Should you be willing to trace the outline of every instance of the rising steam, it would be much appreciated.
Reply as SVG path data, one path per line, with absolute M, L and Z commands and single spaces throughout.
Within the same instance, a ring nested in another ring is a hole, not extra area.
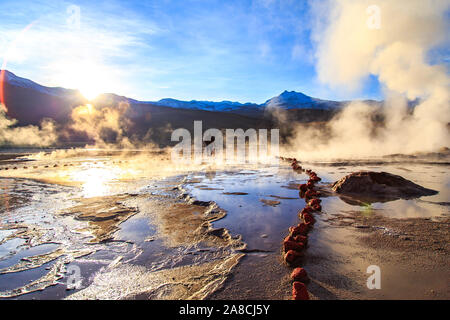
M 6 108 L 1 107 L 0 110 L 0 146 L 37 146 L 42 147 L 51 145 L 57 141 L 57 135 L 55 131 L 55 126 L 53 122 L 49 120 L 43 120 L 40 126 L 41 127 L 35 126 L 16 127 L 17 120 L 8 118 L 5 113 Z
M 364 78 L 371 74 L 377 76 L 385 93 L 385 101 L 380 111 L 373 106 L 362 102 L 352 102 L 326 126 L 326 134 L 320 130 L 298 126 L 288 148 L 293 154 L 295 150 L 308 151 L 303 157 L 344 157 L 377 156 L 394 153 L 432 152 L 449 145 L 450 100 L 449 93 L 450 80 L 445 65 L 431 64 L 428 53 L 438 45 L 448 44 L 448 22 L 445 15 L 450 6 L 450 1 L 416 0 L 382 0 L 376 1 L 354 0 L 340 0 L 312 4 L 317 22 L 312 32 L 317 43 L 316 57 L 317 61 L 316 67 L 320 81 L 332 87 L 347 90 L 357 90 L 361 88 Z M 368 20 L 372 18 L 369 13 L 378 14 L 379 26 L 371 26 Z M 412 109 L 407 102 L 417 99 L 418 104 Z M 384 121 L 373 121 L 375 112 Z M 376 11 L 367 11 L 375 4 Z
M 91 104 L 83 105 L 77 107 L 72 110 L 71 117 L 71 129 L 85 133 L 95 142 L 95 146 L 100 148 L 111 147 L 111 146 L 125 148 L 133 146 L 124 134 L 124 128 L 130 123 L 125 114 L 129 107 L 129 103 L 120 103 L 117 108 L 110 108 L 108 107 L 98 108 Z

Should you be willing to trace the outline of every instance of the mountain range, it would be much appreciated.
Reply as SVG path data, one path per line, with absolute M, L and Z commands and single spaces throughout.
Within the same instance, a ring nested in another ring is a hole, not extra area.
M 125 115 L 132 124 L 124 129 L 125 133 L 139 138 L 152 136 L 160 142 L 167 138 L 168 132 L 167 128 L 182 128 L 193 129 L 193 120 L 202 120 L 204 129 L 211 128 L 268 128 L 279 127 L 280 113 L 291 122 L 320 122 L 329 120 L 347 102 L 324 100 L 314 98 L 302 93 L 293 91 L 284 91 L 279 95 L 268 100 L 262 104 L 225 101 L 218 102 L 208 101 L 184 101 L 168 98 L 157 101 L 140 101 L 110 93 L 102 94 L 92 102 L 95 106 L 117 108 L 121 102 L 127 102 L 129 107 Z M 0 79 L 4 94 L 4 100 L 8 110 L 7 116 L 16 119 L 19 125 L 39 125 L 42 120 L 47 118 L 51 119 L 63 127 L 71 122 L 71 113 L 74 107 L 90 102 L 77 90 L 55 87 L 47 87 L 4 70 Z M 66 143 L 76 140 L 81 142 L 89 138 L 80 133 L 65 133 L 62 143 Z M 284 131 L 289 130 L 288 126 L 283 125 Z
M 151 104 L 168 107 L 175 108 L 227 112 L 234 112 L 243 109 L 258 109 L 270 107 L 274 107 L 288 109 L 308 108 L 317 109 L 326 109 L 339 107 L 344 102 L 317 99 L 304 94 L 300 92 L 290 91 L 284 91 L 279 95 L 268 100 L 264 103 L 260 104 L 249 102 L 245 103 L 229 101 L 213 102 L 215 101 L 199 101 L 195 100 L 187 101 L 183 101 L 170 98 L 162 99 L 158 101 L 140 101 L 126 97 L 119 97 L 122 99 L 134 104 Z M 30 89 L 35 91 L 41 93 L 65 99 L 74 97 L 80 95 L 79 90 L 60 88 L 62 87 L 46 87 L 28 79 L 22 78 L 9 71 L 4 70 L 4 80 L 7 84 L 18 87 Z M 103 94 L 113 96 L 115 94 Z

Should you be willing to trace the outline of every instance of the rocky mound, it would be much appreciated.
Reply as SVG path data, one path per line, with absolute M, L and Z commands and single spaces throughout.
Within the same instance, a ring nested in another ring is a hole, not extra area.
M 439 192 L 425 188 L 415 183 L 400 176 L 391 174 L 386 172 L 379 172 L 361 171 L 352 173 L 333 183 L 332 187 L 333 191 L 341 194 L 353 196 L 370 202 L 381 201 L 389 201 L 402 198 L 404 199 L 408 199 L 437 194 Z

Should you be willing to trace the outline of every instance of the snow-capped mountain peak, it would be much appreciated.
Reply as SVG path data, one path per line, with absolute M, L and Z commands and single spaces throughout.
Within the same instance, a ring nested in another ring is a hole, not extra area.
M 49 87 L 43 86 L 31 80 L 17 76 L 13 73 L 7 70 L 1 70 L 1 75 L 0 79 L 5 82 L 11 85 L 18 87 L 32 89 L 36 91 L 54 96 L 60 96 L 69 93 L 76 93 L 79 91 L 75 90 L 67 89 L 59 87 Z
M 105 94 L 101 95 L 102 98 L 112 100 L 126 100 L 130 103 L 137 104 L 150 104 L 174 108 L 212 111 L 241 113 L 256 112 L 262 111 L 266 108 L 301 109 L 329 109 L 341 106 L 342 102 L 317 99 L 300 92 L 286 90 L 279 95 L 268 100 L 264 103 L 260 104 L 248 102 L 244 103 L 225 100 L 221 102 L 196 100 L 184 101 L 171 98 L 167 98 L 156 101 L 138 101 L 133 99 L 112 94 Z M 71 98 L 81 96 L 78 90 L 68 89 L 57 87 L 47 87 L 30 80 L 16 76 L 14 73 L 6 70 L 1 70 L 4 82 L 16 87 L 31 89 L 48 95 L 67 98 Z
M 257 104 L 247 103 L 244 104 L 239 102 L 225 101 L 218 102 L 210 101 L 199 101 L 195 100 L 187 101 L 182 101 L 170 98 L 166 98 L 160 100 L 156 102 L 149 102 L 151 103 L 163 106 L 171 107 L 175 108 L 194 109 L 199 109 L 213 111 L 230 111 L 241 108 L 246 107 L 259 107 Z
M 317 99 L 311 97 L 304 94 L 300 92 L 292 91 L 288 91 L 286 90 L 279 95 L 270 99 L 265 102 L 265 106 L 270 107 L 277 107 L 290 109 L 293 108 L 304 108 L 308 106 L 317 102 Z

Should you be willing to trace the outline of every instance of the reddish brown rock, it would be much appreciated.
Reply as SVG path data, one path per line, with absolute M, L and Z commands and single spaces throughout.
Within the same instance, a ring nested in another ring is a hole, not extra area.
M 307 236 L 299 235 L 295 235 L 297 236 L 292 237 L 293 241 L 298 242 L 300 242 L 304 244 L 304 246 L 306 246 L 308 241 L 308 240 Z
M 293 284 L 292 296 L 293 300 L 310 300 L 309 295 L 305 285 L 304 284 L 304 283 L 297 281 L 296 280 Z
M 308 279 L 307 273 L 305 269 L 300 267 L 298 267 L 294 269 L 291 274 L 291 279 L 294 281 L 306 282 Z
M 290 235 L 289 235 L 286 237 L 285 238 L 283 241 L 283 245 L 285 242 L 291 241 L 294 241 L 294 237 Z
M 315 193 L 313 190 L 308 190 L 305 194 L 305 198 L 309 198 L 313 196 Z
M 307 185 L 308 184 L 300 184 L 299 186 L 299 190 L 303 192 L 306 192 L 308 188 Z
M 302 252 L 291 250 L 289 250 L 285 255 L 285 262 L 290 265 L 296 264 L 299 259 L 303 256 Z
M 305 207 L 298 213 L 299 218 L 301 218 L 302 219 L 304 214 L 307 213 L 311 213 L 315 210 L 310 206 L 309 205 Z
M 290 235 L 284 238 L 283 245 L 284 243 L 289 241 L 300 242 L 304 244 L 306 247 L 307 241 L 307 236 L 299 235 L 294 236 Z
M 425 188 L 412 182 L 400 176 L 391 174 L 386 172 L 380 172 L 360 171 L 348 175 L 332 184 L 332 188 L 335 192 L 355 197 L 367 202 L 386 201 L 394 200 L 402 198 L 407 199 L 437 194 L 437 191 Z
M 289 229 L 290 233 L 292 236 L 301 235 L 306 236 L 309 229 L 309 226 L 304 223 L 300 223 L 300 224 L 294 227 L 290 227 Z
M 319 192 L 312 190 L 308 190 L 305 194 L 305 198 L 308 199 L 310 199 L 314 197 L 318 197 L 320 194 Z
M 314 224 L 315 222 L 315 220 L 312 214 L 310 213 L 306 213 L 303 215 L 303 219 L 305 223 L 305 224 L 309 225 L 310 224 Z
M 321 200 L 319 199 L 312 199 L 308 202 L 309 206 L 319 205 L 321 202 Z
M 292 250 L 300 252 L 304 249 L 304 244 L 300 242 L 290 241 L 285 241 L 283 244 L 284 248 L 284 252 L 289 252 L 287 251 Z

